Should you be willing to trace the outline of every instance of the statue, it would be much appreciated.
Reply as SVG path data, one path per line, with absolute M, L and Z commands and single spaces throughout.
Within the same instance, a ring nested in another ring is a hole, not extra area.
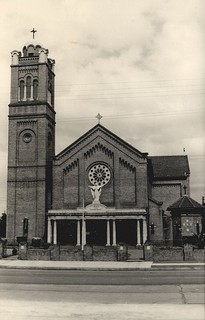
M 91 193 L 93 198 L 93 202 L 99 202 L 100 197 L 102 190 L 102 186 L 98 185 L 95 181 L 95 184 L 91 186 L 89 186 L 91 190 Z
M 102 186 L 96 182 L 95 181 L 94 185 L 89 186 L 93 198 L 93 202 L 87 206 L 86 205 L 86 210 L 105 210 L 106 208 L 106 206 L 100 203 L 100 197 L 102 190 Z

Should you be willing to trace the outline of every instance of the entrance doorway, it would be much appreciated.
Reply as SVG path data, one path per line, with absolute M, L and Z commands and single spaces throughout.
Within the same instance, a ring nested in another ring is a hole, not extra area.
M 76 245 L 77 239 L 77 221 L 75 221 L 61 220 L 57 222 L 57 242 L 61 244 L 62 245 L 72 245 L 72 246 Z
M 117 243 L 124 243 L 131 246 L 136 246 L 137 241 L 136 240 L 137 231 L 136 220 L 116 220 L 117 239 Z
M 87 220 L 86 223 L 86 236 L 87 244 L 91 245 L 104 246 L 106 245 L 106 221 L 104 220 Z

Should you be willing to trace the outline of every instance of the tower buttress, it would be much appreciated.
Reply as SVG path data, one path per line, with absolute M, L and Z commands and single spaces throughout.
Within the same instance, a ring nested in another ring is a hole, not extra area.
M 28 241 L 35 237 L 44 237 L 46 213 L 52 205 L 52 159 L 55 154 L 55 122 L 54 99 L 54 78 L 55 80 L 54 67 L 55 61 L 48 57 L 48 50 L 43 48 L 39 45 L 35 46 L 31 44 L 23 48 L 22 53 L 16 50 L 11 53 L 12 58 L 11 69 L 11 89 L 9 109 L 8 167 L 7 218 L 8 216 L 7 231 L 7 237 L 9 242 L 14 243 L 17 236 L 28 236 Z M 25 221 L 28 221 L 27 225 L 27 229 L 24 228 Z

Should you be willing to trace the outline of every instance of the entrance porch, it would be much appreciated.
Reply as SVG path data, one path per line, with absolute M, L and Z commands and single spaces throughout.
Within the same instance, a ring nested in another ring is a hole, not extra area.
M 115 246 L 121 243 L 131 246 L 140 246 L 144 244 L 147 239 L 147 228 L 146 211 L 143 209 L 133 210 L 120 210 L 118 209 L 106 210 L 106 212 L 86 212 L 86 210 L 78 209 L 73 210 L 65 210 L 61 211 L 51 210 L 48 212 L 47 227 L 47 242 L 53 244 L 80 246 L 90 245 L 101 246 Z

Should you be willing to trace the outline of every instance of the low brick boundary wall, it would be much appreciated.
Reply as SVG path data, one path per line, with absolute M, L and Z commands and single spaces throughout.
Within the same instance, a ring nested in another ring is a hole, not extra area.
M 200 249 L 194 248 L 193 251 L 193 261 L 201 262 L 205 262 L 205 249 Z
M 95 247 L 94 245 L 93 250 L 93 261 L 117 261 L 117 249 L 112 247 Z
M 205 262 L 205 249 L 199 249 L 192 246 L 192 245 L 187 244 L 183 246 L 185 247 L 170 247 L 162 246 L 164 247 L 149 245 L 145 245 L 144 250 L 144 254 L 146 262 L 147 261 L 162 262 L 162 261 L 177 262 L 187 261 Z
M 6 250 L 6 242 L 8 241 L 0 239 L 0 259 L 4 258 L 4 256 L 5 258 L 7 253 Z
M 85 246 L 83 251 L 81 247 L 61 246 L 51 246 L 48 248 L 38 248 L 28 247 L 27 244 L 19 244 L 19 260 L 42 260 L 51 261 L 49 260 L 56 261 L 94 261 L 115 261 L 120 260 L 121 262 L 122 257 L 118 253 L 118 247 L 109 247 L 89 246 Z
M 27 260 L 43 260 L 48 261 L 46 260 L 51 260 L 50 257 L 50 251 L 49 251 L 46 249 L 38 249 L 34 248 L 36 249 L 28 249 L 27 254 Z M 24 260 L 23 258 L 22 260 Z
M 80 247 L 68 247 L 66 248 L 60 247 L 60 261 L 82 261 L 83 259 L 83 252 Z
M 158 247 L 154 246 L 153 249 L 153 260 L 154 262 L 167 261 L 179 262 L 184 261 L 184 259 L 183 248 L 179 247 Z
M 85 246 L 83 252 L 81 247 L 61 246 L 51 246 L 48 248 L 38 248 L 28 247 L 27 244 L 19 244 L 19 260 L 31 260 L 74 261 L 126 261 L 129 255 L 129 251 L 126 246 L 107 247 L 91 246 Z M 190 245 L 185 245 L 183 249 L 183 247 L 168 247 L 164 246 L 162 247 L 150 245 L 144 246 L 144 256 L 146 261 L 162 262 L 164 261 L 173 262 L 192 261 L 201 262 L 205 262 L 205 249 L 201 249 L 195 248 Z M 0 251 L 0 258 L 2 257 L 2 253 Z

